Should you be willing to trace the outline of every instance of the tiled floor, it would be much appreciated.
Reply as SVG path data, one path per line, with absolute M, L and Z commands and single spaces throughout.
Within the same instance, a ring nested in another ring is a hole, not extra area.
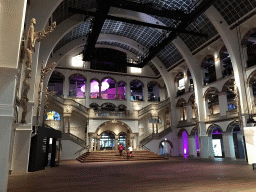
M 45 170 L 23 175 L 9 175 L 8 192 L 31 192 L 52 191 L 71 192 L 82 191 L 105 192 L 116 192 L 135 191 L 152 192 L 159 191 L 163 192 L 168 191 L 191 191 L 195 192 L 200 191 L 256 191 L 256 170 L 253 170 L 251 165 L 248 165 L 242 161 L 219 161 L 192 159 L 185 159 L 177 157 L 166 161 L 142 162 L 128 162 L 92 163 L 82 164 L 76 161 L 63 161 L 59 167 L 49 168 Z

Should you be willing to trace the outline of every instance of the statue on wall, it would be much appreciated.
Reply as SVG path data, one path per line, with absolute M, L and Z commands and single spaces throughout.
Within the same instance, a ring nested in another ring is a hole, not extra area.
M 30 89 L 30 85 L 32 60 L 32 51 L 36 50 L 35 49 L 35 43 L 40 41 L 43 39 L 56 28 L 56 22 L 52 23 L 52 25 L 46 28 L 42 31 L 36 32 L 34 31 L 34 27 L 36 23 L 36 19 L 34 18 L 32 18 L 30 24 L 30 26 L 28 30 L 27 39 L 27 44 L 25 50 L 27 60 L 25 61 L 26 66 L 25 71 L 24 69 L 25 75 L 21 92 L 20 106 L 23 108 L 22 115 L 21 123 L 26 123 L 26 120 L 25 120 L 27 113 L 27 105 L 29 100 L 28 97 L 28 93 Z M 22 63 L 23 58 L 21 56 L 20 60 Z
M 40 79 L 38 93 L 38 106 L 37 110 L 36 123 L 37 127 L 39 123 L 39 114 L 41 107 L 41 98 L 42 88 L 43 82 L 45 78 L 46 74 L 48 74 L 56 65 L 56 63 L 54 62 L 47 66 L 44 66 L 44 60 L 41 67 L 40 75 Z

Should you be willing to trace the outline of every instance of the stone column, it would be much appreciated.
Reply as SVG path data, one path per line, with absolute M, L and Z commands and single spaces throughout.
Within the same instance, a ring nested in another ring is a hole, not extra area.
M 214 60 L 215 62 L 216 77 L 216 79 L 224 78 L 223 77 L 222 72 L 222 68 L 219 55 L 220 54 L 216 53 L 215 56 Z
M 189 92 L 189 88 L 190 84 L 187 74 L 185 72 L 184 76 L 185 84 L 185 93 Z
M 97 151 L 100 151 L 100 136 L 97 136 Z
M 67 73 L 66 71 L 65 78 L 63 86 L 63 92 L 64 98 L 67 98 L 69 95 L 69 79 Z
M 68 133 L 72 133 L 70 131 L 70 116 L 67 116 L 68 128 Z
M 22 174 L 27 173 L 28 169 L 29 156 L 30 148 L 30 143 L 32 130 L 30 125 L 20 125 L 20 126 L 16 128 L 15 133 L 14 143 L 13 150 L 12 173 L 15 174 Z
M 102 83 L 100 81 L 99 83 L 99 99 L 101 99 L 101 87 Z
M 128 109 L 126 110 L 131 110 L 131 104 L 130 101 L 131 103 L 130 97 L 131 99 L 131 94 L 130 90 L 131 92 L 130 88 L 130 84 L 127 84 L 126 87 L 126 95 L 127 107 Z
M 143 90 L 143 101 L 148 102 L 148 89 L 147 85 L 144 85 Z
M 226 116 L 226 112 L 228 111 L 227 94 L 227 92 L 220 92 L 219 95 L 219 100 L 220 114 L 222 116 Z
M 88 109 L 89 107 L 90 93 L 90 83 L 89 79 L 87 79 L 86 84 L 86 89 L 85 93 L 86 101 L 86 105 L 85 105 Z
M 189 156 L 196 157 L 197 157 L 196 145 L 195 140 L 195 136 L 193 135 L 194 136 L 190 136 L 188 137 L 189 141 Z
M 212 138 L 208 136 L 201 136 L 199 137 L 200 147 L 200 158 L 205 158 L 214 157 L 214 153 L 212 143 Z
M 204 98 L 205 114 L 206 116 L 205 118 L 207 119 L 207 116 L 210 115 L 210 112 L 209 111 L 207 98 Z
M 117 136 L 119 135 L 115 136 L 115 150 L 118 150 L 118 137 L 120 136 Z
M 234 146 L 233 137 L 232 133 L 224 133 L 222 134 L 223 140 L 224 150 L 225 154 L 225 158 L 228 158 L 235 159 L 235 153 Z
M 177 106 L 176 111 L 177 122 L 180 121 L 181 121 L 181 119 L 180 108 L 178 107 Z
M 193 117 L 193 112 L 191 104 L 187 104 L 186 106 L 187 118 L 187 122 L 191 122 Z
M 96 147 L 97 137 L 96 136 L 92 137 L 94 138 L 94 151 L 96 151 Z

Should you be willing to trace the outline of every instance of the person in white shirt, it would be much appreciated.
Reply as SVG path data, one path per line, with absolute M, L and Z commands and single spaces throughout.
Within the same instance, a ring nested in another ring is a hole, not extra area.
M 128 148 L 130 153 L 130 158 L 132 156 L 132 152 L 133 148 L 131 146 Z

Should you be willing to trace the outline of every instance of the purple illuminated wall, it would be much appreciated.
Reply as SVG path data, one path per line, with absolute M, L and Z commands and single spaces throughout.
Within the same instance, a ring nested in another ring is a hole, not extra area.
M 115 99 L 116 97 L 116 84 L 114 80 L 110 79 L 105 79 L 102 81 L 101 90 L 101 95 L 102 99 Z
M 196 151 L 200 151 L 199 143 L 199 139 L 196 133 L 195 135 L 195 139 L 196 147 Z
M 91 98 L 98 98 L 99 96 L 99 85 L 98 81 L 94 80 L 92 80 L 90 84 L 90 94 Z
M 188 155 L 189 154 L 189 150 L 188 152 L 189 148 L 189 144 L 188 135 L 186 132 L 187 131 L 183 131 L 182 135 L 183 145 L 183 151 L 184 155 Z
M 83 98 L 85 95 L 85 81 L 84 77 L 78 74 L 76 74 L 72 76 L 69 80 L 69 96 L 74 97 L 79 97 Z

